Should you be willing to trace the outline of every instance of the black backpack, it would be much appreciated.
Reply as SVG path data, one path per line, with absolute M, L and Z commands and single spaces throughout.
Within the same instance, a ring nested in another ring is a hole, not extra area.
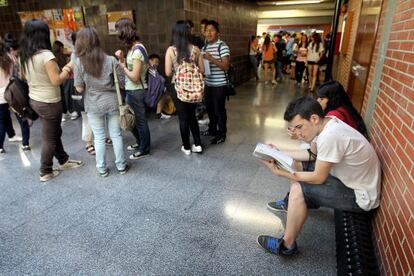
M 27 118 L 32 120 L 36 120 L 38 118 L 38 114 L 32 109 L 29 103 L 29 91 L 28 84 L 24 81 L 20 79 L 15 77 L 16 78 L 12 78 L 10 82 L 6 88 L 4 94 L 4 98 L 10 107 L 19 117 L 23 118 Z

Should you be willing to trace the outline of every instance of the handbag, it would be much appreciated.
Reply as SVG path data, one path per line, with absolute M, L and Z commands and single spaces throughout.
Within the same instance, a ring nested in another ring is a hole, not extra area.
M 122 96 L 121 95 L 118 77 L 115 69 L 115 65 L 113 65 L 113 73 L 117 96 L 120 116 L 119 117 L 119 122 L 121 129 L 126 131 L 131 130 L 135 127 L 135 114 L 132 108 L 127 104 L 123 104 Z

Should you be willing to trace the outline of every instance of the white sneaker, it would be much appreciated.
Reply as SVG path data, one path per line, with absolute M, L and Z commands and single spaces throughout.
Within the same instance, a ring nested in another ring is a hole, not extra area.
M 161 113 L 160 119 L 170 119 L 171 117 L 171 115 L 166 115 L 168 114 Z
M 210 120 L 209 122 L 209 118 L 205 118 L 207 119 L 198 120 L 198 123 L 201 125 L 205 125 L 209 124 Z
M 275 85 L 277 84 L 277 81 L 273 80 L 272 79 L 272 84 Z
M 64 122 L 66 121 L 66 119 L 64 115 L 63 114 L 61 121 Z
M 20 142 L 22 141 L 22 137 L 17 135 L 12 136 L 14 137 L 8 139 L 9 142 Z
M 181 151 L 186 155 L 191 155 L 191 150 L 186 150 L 183 145 L 181 148 Z
M 202 153 L 203 149 L 202 149 L 201 145 L 196 146 L 196 145 L 193 144 L 191 148 L 191 151 L 194 153 Z
M 79 116 L 77 112 L 75 111 L 70 114 L 70 119 L 72 120 L 76 120 Z

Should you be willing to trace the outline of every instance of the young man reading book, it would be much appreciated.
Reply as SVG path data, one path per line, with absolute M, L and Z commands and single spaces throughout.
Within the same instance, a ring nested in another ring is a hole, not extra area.
M 348 125 L 335 118 L 324 117 L 320 104 L 314 99 L 307 97 L 302 97 L 290 103 L 285 111 L 284 118 L 289 124 L 289 129 L 296 134 L 299 139 L 309 143 L 314 140 L 316 147 L 309 150 L 300 150 L 288 153 L 295 161 L 308 161 L 316 156 L 315 167 L 313 171 L 300 171 L 296 167 L 296 172 L 292 173 L 279 169 L 274 161 L 262 161 L 275 175 L 287 178 L 290 182 L 289 204 L 287 211 L 287 221 L 284 235 L 280 238 L 262 235 L 258 237 L 258 242 L 265 250 L 275 254 L 286 255 L 292 255 L 298 252 L 296 240 L 306 220 L 308 208 L 318 208 L 322 206 L 354 212 L 364 212 L 379 207 L 381 172 L 379 160 L 373 148 L 363 135 Z

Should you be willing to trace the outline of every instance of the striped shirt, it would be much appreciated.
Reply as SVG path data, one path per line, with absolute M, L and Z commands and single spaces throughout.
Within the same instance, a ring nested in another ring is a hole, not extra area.
M 210 68 L 211 74 L 205 77 L 205 85 L 212 87 L 218 87 L 225 86 L 227 83 L 225 73 L 225 71 L 221 69 L 216 65 L 210 62 Z M 211 44 L 207 44 L 203 49 L 203 51 L 212 55 L 215 60 L 220 60 L 227 56 L 230 56 L 230 52 L 229 48 L 226 43 L 219 39 L 215 43 Z M 219 46 L 220 48 L 220 54 L 219 51 Z M 221 48 L 220 46 L 221 43 Z

